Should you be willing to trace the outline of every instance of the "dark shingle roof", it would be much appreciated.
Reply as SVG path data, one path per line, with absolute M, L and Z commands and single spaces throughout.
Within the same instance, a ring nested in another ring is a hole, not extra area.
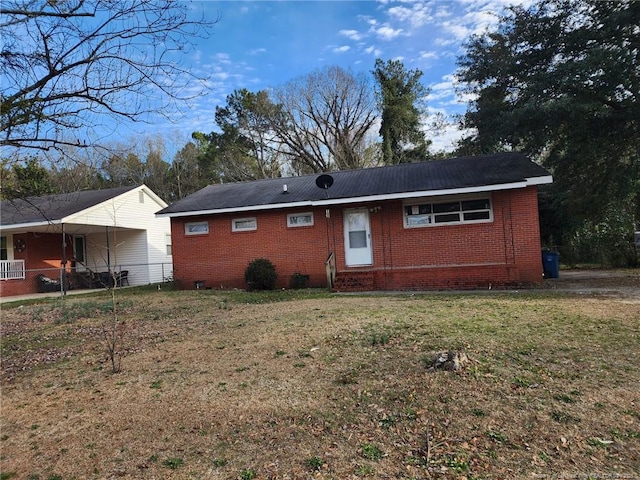
M 0 205 L 0 226 L 49 222 L 55 222 L 111 199 L 136 188 L 136 186 L 130 186 L 99 190 L 83 191 L 78 192 L 2 201 Z
M 317 187 L 315 182 L 319 174 L 296 177 L 290 177 L 225 184 L 211 185 L 169 206 L 157 213 L 173 216 L 221 211 L 273 208 L 287 206 L 329 203 L 351 202 L 359 198 L 383 197 L 416 192 L 436 194 L 447 191 L 481 189 L 488 186 L 501 186 L 529 181 L 536 178 L 549 177 L 549 173 L 523 155 L 516 153 L 497 154 L 432 161 L 355 170 L 332 172 L 333 184 L 327 192 Z M 283 185 L 287 185 L 288 194 L 283 193 Z

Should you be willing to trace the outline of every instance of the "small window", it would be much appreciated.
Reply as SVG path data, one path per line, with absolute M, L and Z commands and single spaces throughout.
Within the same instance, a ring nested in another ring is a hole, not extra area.
M 143 191 L 139 191 L 139 203 L 144 205 L 145 195 Z
M 3 236 L 1 237 L 0 238 L 0 260 L 8 260 L 7 236 Z
M 245 231 L 251 231 L 257 229 L 257 219 L 254 217 L 247 218 L 240 218 L 232 220 L 232 232 Z
M 288 214 L 287 217 L 287 226 L 290 227 L 313 226 L 314 222 L 313 213 L 310 212 L 306 213 Z
M 208 222 L 191 222 L 185 224 L 185 235 L 201 235 L 210 233 L 209 232 Z
M 172 243 L 171 234 L 165 234 L 166 256 L 171 256 L 172 254 Z

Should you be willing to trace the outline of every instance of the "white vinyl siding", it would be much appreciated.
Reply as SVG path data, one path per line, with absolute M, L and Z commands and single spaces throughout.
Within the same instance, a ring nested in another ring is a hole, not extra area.
M 68 223 L 92 225 L 103 225 L 104 229 L 100 231 L 93 230 L 85 235 L 86 252 L 87 256 L 85 263 L 86 267 L 96 272 L 105 271 L 108 259 L 115 270 L 128 269 L 130 285 L 141 285 L 161 282 L 172 274 L 172 257 L 166 254 L 166 236 L 171 234 L 170 218 L 156 217 L 155 213 L 162 209 L 166 204 L 161 203 L 143 187 L 132 190 L 112 199 L 85 210 L 67 219 Z M 107 243 L 107 231 L 110 237 Z

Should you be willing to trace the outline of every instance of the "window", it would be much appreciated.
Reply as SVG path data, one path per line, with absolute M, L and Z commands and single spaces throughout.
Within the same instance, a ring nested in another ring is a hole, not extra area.
M 232 232 L 245 231 L 251 231 L 257 229 L 257 219 L 254 217 L 247 218 L 240 218 L 232 220 Z
M 144 204 L 145 195 L 143 191 L 139 191 L 139 202 L 140 204 Z
M 166 256 L 171 256 L 172 254 L 172 243 L 171 234 L 165 234 Z
M 0 238 L 0 260 L 8 260 L 7 236 L 3 236 L 1 237 Z
M 290 227 L 313 226 L 314 222 L 313 214 L 314 213 L 310 212 L 305 213 L 287 214 L 287 226 Z
M 405 204 L 404 209 L 405 228 L 411 228 L 427 226 L 433 226 L 439 224 L 472 223 L 492 221 L 492 216 L 491 203 L 489 198 L 466 198 L 458 200 L 444 202 L 416 203 Z
M 208 222 L 192 222 L 188 223 L 185 223 L 185 235 L 201 235 L 210 233 L 209 232 Z

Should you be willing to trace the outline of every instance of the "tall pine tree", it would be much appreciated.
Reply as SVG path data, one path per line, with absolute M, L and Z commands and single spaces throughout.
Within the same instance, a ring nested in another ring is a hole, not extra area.
M 425 136 L 421 128 L 421 116 L 424 112 L 424 100 L 429 91 L 420 82 L 423 73 L 419 70 L 406 70 L 402 62 L 398 60 L 383 61 L 377 58 L 373 72 L 376 83 L 376 94 L 378 106 L 382 117 L 380 131 L 382 139 L 382 155 L 384 164 L 395 164 L 422 161 L 426 159 L 430 142 L 426 140 Z

